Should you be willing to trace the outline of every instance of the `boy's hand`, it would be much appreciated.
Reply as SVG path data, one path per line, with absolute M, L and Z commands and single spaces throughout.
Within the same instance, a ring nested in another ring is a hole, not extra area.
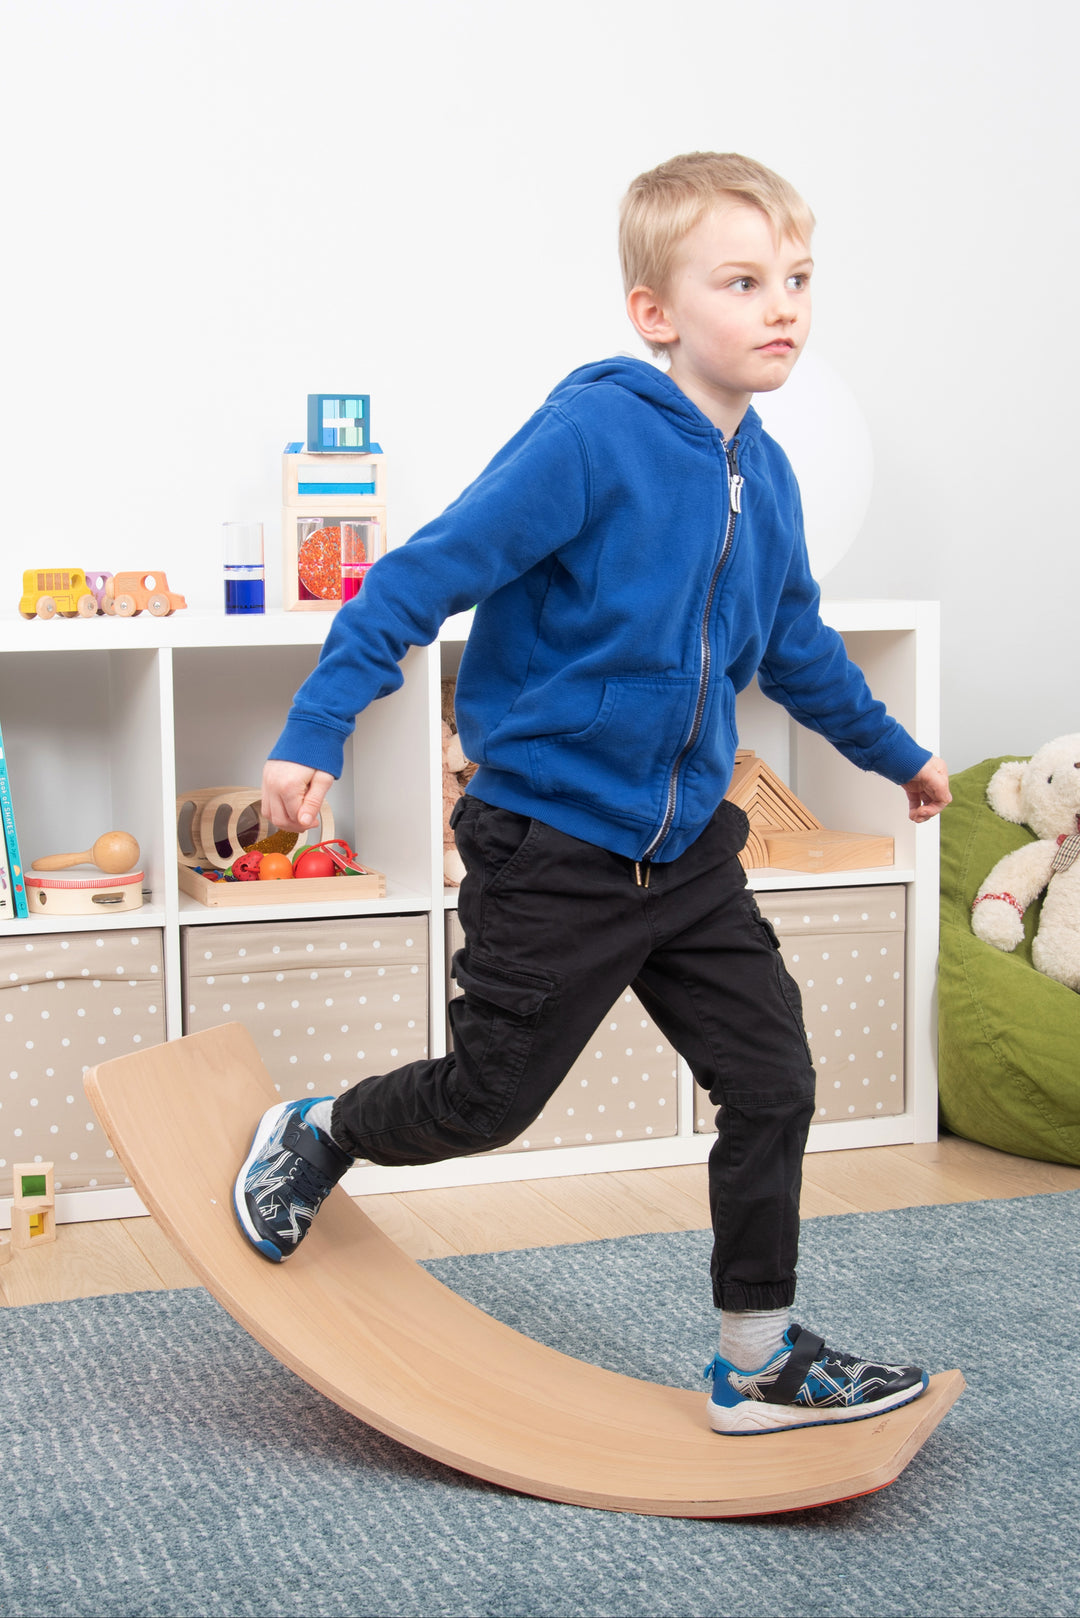
M 915 823 L 923 823 L 939 813 L 952 801 L 947 767 L 941 758 L 935 756 L 929 760 L 918 774 L 903 786 L 909 801 L 909 818 Z
M 322 803 L 335 778 L 330 774 L 301 764 L 271 759 L 263 769 L 262 812 L 274 827 L 282 830 L 301 831 L 309 829 L 318 819 Z

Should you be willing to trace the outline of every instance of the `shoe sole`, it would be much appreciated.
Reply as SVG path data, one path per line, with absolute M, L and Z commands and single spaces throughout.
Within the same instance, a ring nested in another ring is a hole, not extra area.
M 263 1256 L 273 1262 L 282 1262 L 292 1254 L 283 1253 L 279 1248 L 258 1232 L 253 1223 L 247 1206 L 244 1187 L 247 1176 L 253 1164 L 261 1154 L 290 1104 L 286 1101 L 270 1109 L 264 1114 L 256 1130 L 249 1153 L 234 1182 L 233 1199 L 234 1211 L 242 1232 L 251 1245 Z
M 921 1383 L 864 1405 L 812 1408 L 789 1405 L 771 1404 L 763 1401 L 747 1399 L 734 1406 L 719 1406 L 710 1399 L 707 1404 L 708 1417 L 713 1430 L 725 1436 L 749 1436 L 867 1419 L 911 1403 L 924 1393 L 929 1383 L 929 1376 L 924 1371 Z

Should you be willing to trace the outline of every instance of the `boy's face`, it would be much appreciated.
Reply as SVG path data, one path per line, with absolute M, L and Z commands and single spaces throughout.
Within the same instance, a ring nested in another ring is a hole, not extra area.
M 735 431 L 754 393 L 775 390 L 787 379 L 809 333 L 811 260 L 807 242 L 777 235 L 771 222 L 759 208 L 733 197 L 719 202 L 687 235 L 680 247 L 666 294 L 658 296 L 640 288 L 631 293 L 630 312 L 640 332 L 667 346 L 671 377 L 727 437 Z M 634 311 L 634 298 L 638 292 L 647 292 Z

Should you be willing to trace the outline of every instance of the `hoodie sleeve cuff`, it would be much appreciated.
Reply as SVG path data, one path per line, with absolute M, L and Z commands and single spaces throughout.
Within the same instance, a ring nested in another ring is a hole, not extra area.
M 930 751 L 921 747 L 898 725 L 897 731 L 883 748 L 868 759 L 866 767 L 896 784 L 902 786 L 915 777 L 933 755 Z
M 347 732 L 306 720 L 290 717 L 269 755 L 270 759 L 291 762 L 328 773 L 338 779 L 342 775 L 344 764 L 343 753 Z

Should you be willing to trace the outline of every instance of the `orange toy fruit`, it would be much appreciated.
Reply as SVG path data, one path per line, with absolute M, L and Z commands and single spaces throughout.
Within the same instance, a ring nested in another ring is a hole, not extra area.
M 259 881 L 273 880 L 292 879 L 294 875 L 292 864 L 285 854 L 275 853 L 263 854 L 258 871 L 258 877 Z

